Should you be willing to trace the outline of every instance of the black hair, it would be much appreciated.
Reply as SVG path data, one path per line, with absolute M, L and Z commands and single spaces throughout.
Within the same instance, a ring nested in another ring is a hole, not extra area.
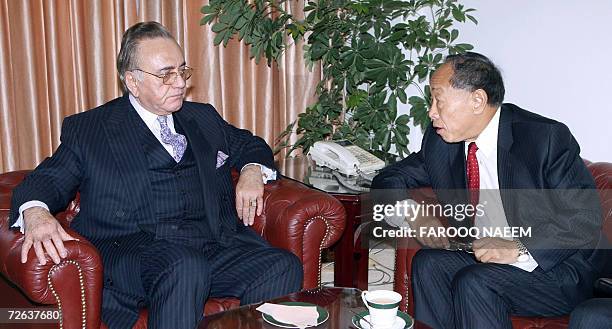
M 452 66 L 453 73 L 450 79 L 450 83 L 453 88 L 474 91 L 478 89 L 482 89 L 486 92 L 488 99 L 488 104 L 497 107 L 501 105 L 503 101 L 505 92 L 504 85 L 501 73 L 492 61 L 485 56 L 474 52 L 466 52 L 466 53 L 447 56 L 444 62 Z

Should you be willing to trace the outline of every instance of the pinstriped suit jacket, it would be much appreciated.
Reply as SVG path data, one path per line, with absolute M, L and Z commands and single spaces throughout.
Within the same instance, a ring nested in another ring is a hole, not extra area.
M 588 196 L 587 203 L 593 207 L 568 211 L 562 217 L 550 218 L 542 227 L 546 230 L 533 233 L 540 237 L 546 236 L 551 239 L 542 243 L 552 242 L 556 239 L 580 239 L 584 237 L 585 232 L 601 233 L 601 216 L 598 197 L 593 179 L 580 157 L 580 148 L 567 127 L 563 124 L 522 109 L 512 104 L 503 104 L 501 108 L 498 136 L 498 177 L 503 206 L 510 226 L 530 226 L 531 223 L 520 220 L 532 218 L 534 209 L 514 202 L 509 195 L 513 189 L 531 189 L 535 190 L 550 189 L 566 190 L 571 189 L 587 189 L 583 196 Z M 447 189 L 466 190 L 466 184 L 464 143 L 447 143 L 429 126 L 425 133 L 420 151 L 411 155 L 399 162 L 384 169 L 373 181 L 373 189 L 407 189 L 430 186 L 437 192 L 439 198 Z M 584 249 L 560 249 L 530 248 L 530 252 L 543 270 L 549 271 L 565 285 L 569 286 L 584 285 L 583 291 L 590 293 L 592 283 L 604 266 L 603 254 L 600 250 Z M 599 240 L 595 235 L 595 243 Z
M 60 145 L 54 154 L 45 160 L 14 190 L 10 217 L 12 225 L 18 216 L 18 206 L 30 200 L 39 200 L 45 202 L 53 213 L 62 211 L 75 196 L 76 192 L 80 191 L 80 212 L 73 222 L 72 227 L 87 238 L 93 240 L 111 238 L 139 232 L 139 225 L 155 223 L 151 202 L 151 187 L 147 175 L 147 160 L 127 111 L 134 111 L 126 94 L 97 108 L 68 117 L 63 122 Z M 249 131 L 236 128 L 225 122 L 211 105 L 184 101 L 183 108 L 173 114 L 184 130 L 196 159 L 206 204 L 206 214 L 212 236 L 219 236 L 222 226 L 235 231 L 238 223 L 235 207 L 235 197 L 230 168 L 240 168 L 248 163 L 255 162 L 274 169 L 272 152 L 263 139 L 252 135 Z M 225 164 L 216 169 L 217 151 L 230 155 Z

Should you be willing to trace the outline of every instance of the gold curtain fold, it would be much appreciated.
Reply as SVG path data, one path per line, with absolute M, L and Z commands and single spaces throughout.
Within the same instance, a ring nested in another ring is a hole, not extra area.
M 180 0 L 0 0 L 0 139 L 0 172 L 33 168 L 59 146 L 61 123 L 64 117 L 93 108 L 121 95 L 120 83 L 116 71 L 115 61 L 123 32 L 136 22 L 154 20 L 166 26 L 184 48 L 187 64 L 197 69 L 189 83 L 187 100 L 212 103 L 225 119 L 236 126 L 251 130 L 273 146 L 278 135 L 315 99 L 315 88 L 320 78 L 320 69 L 309 71 L 305 68 L 301 43 L 287 49 L 281 61 L 270 69 L 263 59 L 258 66 L 249 57 L 249 48 L 232 39 L 226 48 L 213 46 L 214 35 L 208 26 L 200 26 L 200 8 L 208 1 Z M 286 2 L 286 9 L 299 17 L 303 15 L 304 0 Z

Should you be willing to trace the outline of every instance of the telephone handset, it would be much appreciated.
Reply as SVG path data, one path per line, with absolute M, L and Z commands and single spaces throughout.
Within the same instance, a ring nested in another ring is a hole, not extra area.
M 319 165 L 328 167 L 337 170 L 341 173 L 348 176 L 354 176 L 362 174 L 370 174 L 384 167 L 385 162 L 368 152 L 348 141 L 317 141 L 311 148 L 309 153 L 313 160 Z

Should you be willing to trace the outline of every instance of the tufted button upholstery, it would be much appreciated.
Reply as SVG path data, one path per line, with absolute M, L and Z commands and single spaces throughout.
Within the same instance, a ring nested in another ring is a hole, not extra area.
M 70 234 L 77 237 L 80 241 L 70 241 L 65 243 L 69 256 L 58 265 L 49 260 L 45 266 L 39 265 L 32 252 L 26 264 L 20 263 L 20 252 L 23 236 L 19 231 L 8 229 L 8 216 L 12 189 L 23 180 L 28 171 L 17 171 L 0 174 L 0 274 L 0 308 L 13 307 L 35 307 L 35 303 L 57 305 L 61 301 L 64 329 L 86 328 L 106 328 L 100 319 L 102 285 L 112 285 L 112 282 L 103 282 L 103 271 L 100 257 L 95 247 L 84 238 L 70 228 L 70 223 L 79 211 L 79 195 L 69 205 L 66 210 L 55 216 Z M 264 194 L 264 210 L 261 216 L 256 217 L 253 228 L 274 246 L 289 250 L 301 259 L 304 267 L 303 289 L 313 288 L 320 284 L 321 250 L 329 247 L 339 239 L 345 226 L 345 211 L 340 202 L 325 193 L 309 188 L 302 184 L 288 179 L 280 180 L 266 184 Z M 210 314 L 237 307 L 241 301 L 234 298 L 208 299 L 205 308 L 205 314 Z M 143 310 L 134 328 L 146 328 L 146 310 Z M 20 326 L 16 325 L 10 328 L 30 328 L 26 325 Z M 237 173 L 233 173 L 236 182 L 238 178 Z M 125 215 L 117 213 L 118 218 Z
M 398 240 L 396 255 L 394 290 L 401 294 L 404 298 L 400 306 L 401 310 L 413 314 L 414 310 L 414 306 L 412 300 L 412 293 L 411 274 L 410 272 L 412 259 L 421 246 L 414 239 Z M 600 196 L 604 223 L 603 229 L 608 238 L 612 241 L 612 163 L 592 163 L 585 160 L 585 163 L 590 171 L 595 181 Z M 569 317 L 548 318 L 514 317 L 512 319 L 514 329 L 530 329 L 534 328 L 551 329 L 566 329 Z M 433 191 L 426 189 L 420 193 L 425 200 L 433 198 Z

